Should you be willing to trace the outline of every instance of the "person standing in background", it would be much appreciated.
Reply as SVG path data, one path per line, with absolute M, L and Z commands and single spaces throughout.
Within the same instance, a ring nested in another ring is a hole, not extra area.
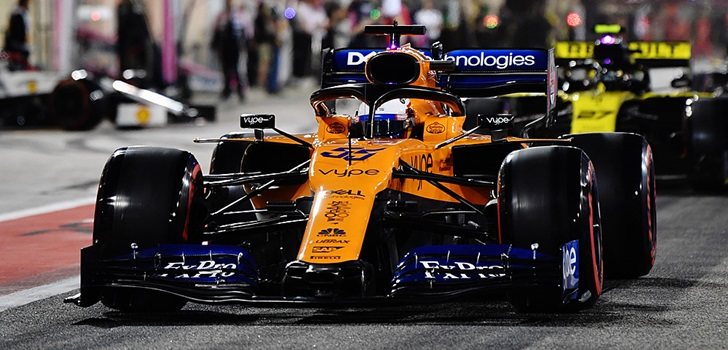
M 223 90 L 221 93 L 221 99 L 228 99 L 231 93 L 231 85 L 234 84 L 237 93 L 240 101 L 243 102 L 245 98 L 243 87 L 244 83 L 241 76 L 239 68 L 241 53 L 246 47 L 245 40 L 246 38 L 242 21 L 240 17 L 233 11 L 232 0 L 226 0 L 225 7 L 216 20 L 211 47 L 217 54 L 220 60 L 223 76 Z
M 349 30 L 352 26 L 347 17 L 347 10 L 341 4 L 334 2 L 327 4 L 326 10 L 327 16 L 329 19 L 329 25 L 325 36 L 323 37 L 321 45 L 322 49 L 331 48 L 340 48 L 348 46 L 350 38 L 349 35 Z
M 30 52 L 28 36 L 29 21 L 28 20 L 28 10 L 29 0 L 19 0 L 17 6 L 12 12 L 9 21 L 8 28 L 5 34 L 4 51 L 8 55 L 9 63 L 8 67 L 11 71 L 18 70 L 30 70 L 29 58 Z
M 134 0 L 121 0 L 118 5 L 117 10 L 117 37 L 116 50 L 119 63 L 119 75 L 123 77 L 124 71 L 129 70 L 144 71 L 144 77 L 139 77 L 146 82 L 157 81 L 154 63 L 154 43 L 151 37 L 143 5 Z M 145 83 L 142 87 L 147 87 Z
M 328 23 L 326 13 L 320 0 L 300 0 L 294 20 L 293 56 L 294 54 L 293 71 L 294 77 L 300 78 L 312 75 L 313 54 L 313 50 L 320 49 L 320 43 Z
M 435 8 L 432 0 L 423 0 L 421 9 L 416 12 L 414 18 L 415 23 L 424 25 L 426 28 L 426 36 L 421 38 L 425 41 L 417 43 L 422 47 L 426 47 L 439 40 L 439 39 L 443 24 L 443 17 L 442 13 L 439 9 Z

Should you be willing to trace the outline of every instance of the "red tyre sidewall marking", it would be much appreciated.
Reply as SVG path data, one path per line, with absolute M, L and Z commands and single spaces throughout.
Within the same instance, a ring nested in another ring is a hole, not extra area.
M 194 180 L 199 173 L 201 172 L 201 168 L 199 164 L 196 164 L 191 174 L 188 196 L 186 211 L 184 227 L 182 233 L 182 238 L 184 242 L 188 241 L 189 237 L 189 225 L 191 214 L 192 205 L 193 199 L 193 195 L 196 188 L 196 185 Z
M 653 232 L 654 228 L 652 220 L 652 200 L 655 195 L 655 189 L 652 188 L 652 177 L 653 175 L 651 170 L 652 162 L 652 155 L 651 146 L 647 146 L 645 161 L 647 176 L 647 193 L 646 200 L 647 214 L 648 234 L 648 238 L 650 246 L 651 251 L 650 252 L 651 263 L 653 266 L 655 261 L 656 255 L 656 246 L 657 242 L 654 239 L 654 234 Z
M 496 201 L 497 209 L 497 216 L 498 243 L 503 244 L 502 230 L 501 217 L 501 196 L 499 195 Z M 498 186 L 500 186 L 500 182 L 499 180 Z
M 602 281 L 603 276 L 597 267 L 597 259 L 594 229 L 594 209 L 592 203 L 593 201 L 592 192 L 591 190 L 587 192 L 589 211 L 589 232 L 593 275 L 595 283 L 595 292 L 598 297 L 602 292 Z M 593 167 L 590 162 L 587 178 L 589 184 L 593 189 Z

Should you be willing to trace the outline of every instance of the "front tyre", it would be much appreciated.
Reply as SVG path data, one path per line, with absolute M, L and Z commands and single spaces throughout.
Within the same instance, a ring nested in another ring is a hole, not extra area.
M 199 241 L 206 212 L 203 203 L 203 189 L 201 169 L 194 156 L 187 152 L 175 149 L 148 147 L 132 147 L 118 149 L 107 162 L 101 178 L 94 221 L 93 244 L 97 246 L 100 259 L 108 259 L 129 253 L 133 244 L 139 249 L 152 248 L 159 245 Z M 102 293 L 102 302 L 108 307 L 124 311 L 171 311 L 180 309 L 186 303 L 183 299 L 153 291 L 119 288 L 105 288 Z
M 513 152 L 504 161 L 498 176 L 498 207 L 499 237 L 501 242 L 520 248 L 531 249 L 537 244 L 537 251 L 556 257 L 563 257 L 562 247 L 568 242 L 577 240 L 579 244 L 578 261 L 580 273 L 578 291 L 575 299 L 566 298 L 561 287 L 562 279 L 557 277 L 550 283 L 523 290 L 514 290 L 511 294 L 511 302 L 519 311 L 526 312 L 540 311 L 555 312 L 577 310 L 591 306 L 601 294 L 603 278 L 600 221 L 596 178 L 592 164 L 587 156 L 578 148 L 558 146 L 549 146 L 525 149 Z

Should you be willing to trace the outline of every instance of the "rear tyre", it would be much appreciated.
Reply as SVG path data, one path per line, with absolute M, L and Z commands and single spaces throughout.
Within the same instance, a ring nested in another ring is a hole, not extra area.
M 206 213 L 203 202 L 203 189 L 201 169 L 194 156 L 185 151 L 165 148 L 144 147 L 120 148 L 109 159 L 103 172 L 98 193 L 94 223 L 93 242 L 98 248 L 100 259 L 106 259 L 130 253 L 132 244 L 141 249 L 156 247 L 161 244 L 168 244 L 200 241 L 203 223 Z M 154 291 L 119 288 L 105 288 L 102 293 L 102 303 L 108 307 L 124 311 L 169 311 L 178 310 L 186 303 L 184 299 Z
M 572 311 L 591 306 L 601 294 L 603 277 L 602 270 L 600 219 L 595 174 L 589 158 L 580 150 L 572 147 L 550 146 L 530 148 L 513 152 L 505 160 L 499 173 L 498 184 L 498 209 L 500 242 L 531 250 L 534 243 L 538 244 L 537 251 L 557 257 L 563 256 L 561 247 L 566 243 L 575 240 L 579 240 L 579 251 L 578 256 L 580 276 L 577 300 L 565 300 L 560 286 L 563 281 L 558 277 L 551 283 L 524 290 L 516 290 L 511 293 L 511 303 L 521 312 L 545 311 L 549 312 Z
M 725 182 L 728 175 L 728 122 L 725 121 L 724 114 L 728 104 L 728 98 L 715 98 L 695 101 L 690 107 L 691 114 L 688 120 L 689 137 L 688 144 L 688 151 L 690 160 L 689 179 L 691 186 L 697 191 L 703 192 L 725 190 Z
M 69 78 L 58 83 L 51 94 L 51 107 L 56 123 L 65 130 L 88 130 L 92 129 L 99 124 L 103 117 L 104 104 L 103 94 L 98 86 L 87 80 L 75 80 Z
M 654 264 L 657 244 L 655 174 L 651 147 L 643 137 L 635 134 L 619 133 L 594 133 L 590 134 L 567 135 L 572 139 L 572 144 L 587 153 L 595 168 L 600 187 L 607 190 L 600 192 L 600 205 L 604 252 L 605 273 L 608 278 L 635 278 L 648 274 Z

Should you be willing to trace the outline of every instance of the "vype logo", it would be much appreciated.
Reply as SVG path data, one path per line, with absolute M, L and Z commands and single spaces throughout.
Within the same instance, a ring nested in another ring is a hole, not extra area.
M 511 122 L 514 118 L 515 117 L 486 117 L 485 119 L 488 124 L 494 125 L 498 125 L 507 124 Z
M 494 67 L 500 70 L 503 70 L 513 66 L 517 67 L 524 66 L 531 66 L 536 63 L 534 55 L 514 55 L 512 52 L 507 55 L 491 56 L 493 55 L 486 55 L 485 52 L 480 52 L 480 55 L 458 55 L 454 56 L 446 55 L 445 59 L 455 62 L 458 67 Z
M 243 128 L 274 128 L 275 124 L 275 115 L 251 114 L 244 114 L 240 116 L 240 126 Z
M 265 123 L 271 120 L 271 117 L 266 117 L 257 116 L 253 117 L 243 117 L 243 121 L 248 124 L 254 125 L 257 124 Z

